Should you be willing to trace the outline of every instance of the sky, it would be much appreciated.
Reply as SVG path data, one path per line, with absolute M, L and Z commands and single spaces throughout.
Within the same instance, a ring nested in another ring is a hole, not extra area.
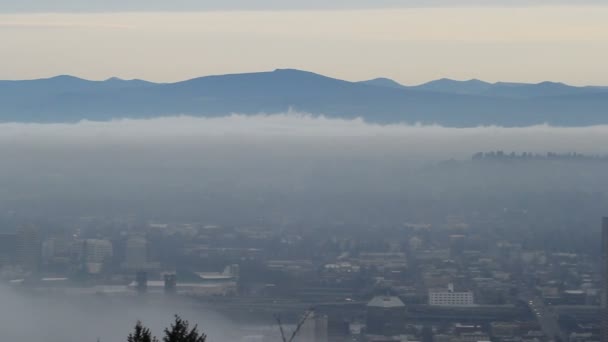
M 410 7 L 481 6 L 532 6 L 565 5 L 572 4 L 571 0 L 306 0 L 214 0 L 175 0 L 171 1 L 161 0 L 108 0 L 104 1 L 90 0 L 1 0 L 0 5 L 0 11 L 12 12 L 17 11 L 31 12 L 60 11 L 153 11 L 157 10 L 176 11 L 203 10 L 287 10 L 294 9 L 299 10 L 322 9 L 357 9 Z M 584 5 L 603 4 L 605 0 L 576 0 L 577 6 Z
M 0 53 L 3 57 L 0 67 L 0 79 L 28 79 L 68 74 L 91 79 L 103 79 L 115 76 L 169 82 L 207 75 L 272 70 L 278 68 L 298 68 L 353 81 L 387 76 L 405 84 L 417 84 L 440 78 L 530 82 L 559 81 L 577 85 L 608 85 L 608 71 L 604 62 L 608 57 L 608 8 L 603 0 L 572 1 L 550 0 L 520 0 L 420 1 L 416 0 L 286 1 L 270 0 L 254 1 L 162 1 L 158 0 L 108 1 L 33 0 L 11 1 L 0 0 Z

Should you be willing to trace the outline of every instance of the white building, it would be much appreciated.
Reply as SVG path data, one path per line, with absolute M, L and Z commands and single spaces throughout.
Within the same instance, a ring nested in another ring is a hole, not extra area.
M 453 284 L 449 284 L 448 289 L 434 290 L 429 290 L 429 305 L 440 306 L 474 306 L 474 297 L 473 293 L 469 291 L 463 292 L 458 292 L 454 291 Z

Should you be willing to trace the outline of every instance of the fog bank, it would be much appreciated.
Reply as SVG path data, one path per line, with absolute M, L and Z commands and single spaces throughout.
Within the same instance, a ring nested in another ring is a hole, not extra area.
M 438 126 L 376 125 L 357 120 L 337 120 L 297 113 L 211 118 L 174 117 L 145 120 L 119 120 L 108 122 L 82 122 L 74 124 L 0 124 L 0 156 L 4 159 L 0 174 L 0 215 L 17 216 L 25 220 L 58 216 L 105 216 L 136 215 L 148 219 L 244 224 L 255 222 L 293 222 L 309 220 L 325 223 L 339 220 L 364 224 L 381 221 L 394 222 L 441 219 L 447 215 L 468 215 L 475 211 L 491 212 L 514 206 L 529 211 L 536 207 L 539 215 L 560 215 L 576 209 L 588 217 L 601 216 L 604 204 L 608 202 L 608 163 L 581 161 L 527 161 L 507 163 L 469 162 L 473 154 L 480 151 L 502 150 L 508 152 L 608 154 L 608 126 L 569 128 L 542 126 L 519 128 L 486 127 L 468 128 L 447 128 Z
M 448 128 L 444 127 L 400 124 L 386 125 L 369 124 L 360 119 L 354 120 L 331 119 L 298 113 L 251 116 L 239 115 L 214 118 L 172 117 L 144 120 L 125 119 L 106 122 L 95 122 L 85 121 L 73 124 L 34 124 L 8 123 L 0 124 L 0 151 L 7 154 L 22 148 L 43 151 L 51 149 L 57 152 L 80 149 L 99 152 L 113 148 L 116 153 L 130 148 L 155 150 L 159 148 L 183 149 L 183 157 L 193 150 L 202 149 L 206 150 L 249 151 L 309 156 L 334 155 L 338 157 L 373 157 L 379 154 L 404 158 L 433 160 L 454 158 L 458 159 L 469 158 L 474 152 L 496 150 L 543 153 L 550 152 L 576 152 L 590 154 L 606 154 L 608 143 L 608 126 L 597 126 L 573 128 L 562 128 L 543 125 L 519 128 L 507 128 L 492 126 L 469 128 Z

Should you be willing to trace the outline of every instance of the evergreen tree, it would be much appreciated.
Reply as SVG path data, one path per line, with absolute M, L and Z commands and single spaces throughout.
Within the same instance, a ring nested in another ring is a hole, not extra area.
M 151 331 L 148 328 L 144 327 L 140 321 L 138 321 L 134 329 L 134 332 L 128 335 L 127 342 L 159 342 L 156 338 L 151 335 Z
M 170 327 L 165 329 L 165 336 L 162 341 L 165 342 L 206 342 L 207 336 L 203 333 L 199 333 L 197 324 L 191 330 L 189 327 L 189 322 L 181 319 L 177 314 L 175 317 L 175 321 Z

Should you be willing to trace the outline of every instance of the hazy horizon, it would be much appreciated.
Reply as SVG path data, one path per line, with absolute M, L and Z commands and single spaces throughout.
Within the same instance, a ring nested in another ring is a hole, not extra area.
M 119 75 L 115 75 L 103 78 L 89 78 L 74 74 L 60 73 L 53 75 L 36 78 L 12 79 L 0 79 L 0 81 L 32 81 L 44 79 L 50 79 L 60 77 L 72 77 L 88 81 L 100 82 L 107 81 L 114 79 L 118 79 L 128 81 L 144 81 L 158 84 L 167 83 L 176 83 L 205 77 L 257 73 L 263 73 L 272 72 L 281 69 L 296 70 L 318 74 L 324 76 L 328 76 L 312 70 L 308 70 L 286 67 L 282 68 L 244 71 L 237 73 L 227 73 L 192 75 L 185 78 L 168 82 L 154 81 L 143 78 L 124 78 Z M 392 80 L 404 86 L 417 86 L 426 84 L 434 81 L 447 80 L 460 82 L 475 81 L 479 81 L 492 84 L 503 83 L 539 84 L 544 82 L 561 83 L 576 87 L 608 87 L 608 82 L 606 85 L 602 84 L 571 84 L 557 80 L 550 81 L 546 80 L 535 82 L 529 82 L 513 80 L 507 81 L 502 80 L 494 81 L 488 81 L 483 79 L 473 78 L 464 78 L 458 79 L 454 78 L 442 77 L 426 80 L 419 83 L 415 83 L 407 84 L 403 83 L 384 75 L 380 75 L 371 78 L 352 80 L 344 80 L 355 83 L 360 82 L 369 81 L 377 79 L 385 79 Z
M 485 127 L 461 128 L 399 124 L 387 125 L 369 124 L 360 119 L 351 120 L 331 119 L 296 113 L 283 114 L 249 116 L 235 115 L 215 118 L 171 117 L 138 120 L 124 119 L 102 122 L 85 121 L 71 124 L 36 124 L 10 123 L 0 124 L 0 149 L 5 166 L 0 173 L 0 185 L 6 192 L 0 199 L 4 207 L 17 215 L 55 216 L 60 215 L 120 215 L 135 213 L 152 218 L 182 220 L 195 219 L 243 224 L 265 220 L 275 222 L 275 214 L 295 220 L 362 220 L 366 221 L 407 219 L 434 220 L 437 214 L 418 209 L 424 198 L 445 201 L 461 199 L 463 206 L 472 205 L 478 199 L 504 192 L 506 196 L 531 192 L 591 192 L 604 185 L 606 163 L 581 162 L 565 163 L 515 163 L 504 165 L 468 163 L 474 153 L 502 150 L 508 153 L 578 153 L 607 156 L 608 126 L 569 128 L 535 126 L 519 128 Z M 453 165 L 440 163 L 448 160 L 463 161 Z
M 295 112 L 248 115 L 235 114 L 217 117 L 195 117 L 177 114 L 147 119 L 133 119 L 125 118 L 102 121 L 83 120 L 75 123 L 0 123 L 0 140 L 6 143 L 2 150 L 27 146 L 45 149 L 55 147 L 83 148 L 99 146 L 117 146 L 132 147 L 152 145 L 189 146 L 213 142 L 207 147 L 238 145 L 254 147 L 246 144 L 247 139 L 260 142 L 265 146 L 279 147 L 287 141 L 306 150 L 306 146 L 331 143 L 334 148 L 346 148 L 343 153 L 363 152 L 373 156 L 376 149 L 402 157 L 424 156 L 426 160 L 469 159 L 474 153 L 501 150 L 506 152 L 561 153 L 573 152 L 600 155 L 608 154 L 603 147 L 608 145 L 608 125 L 600 125 L 577 127 L 556 127 L 548 125 L 538 125 L 523 127 L 484 126 L 457 128 L 438 125 L 409 124 L 405 123 L 385 124 L 369 123 L 360 118 L 352 119 L 327 118 L 323 115 Z M 350 144 L 365 141 L 364 150 L 352 149 Z M 317 154 L 338 153 L 330 150 L 312 148 Z
M 482 6 L 477 2 L 469 2 L 462 6 L 442 2 L 433 7 L 340 6 L 330 9 L 317 6 L 306 10 L 276 7 L 248 11 L 236 5 L 232 10 L 187 11 L 164 11 L 70 12 L 57 7 L 35 7 L 45 2 L 30 1 L 30 8 L 47 10 L 11 12 L 0 5 L 0 38 L 5 42 L 0 49 L 7 62 L 0 66 L 0 79 L 27 79 L 69 74 L 92 79 L 104 79 L 114 76 L 129 79 L 135 78 L 161 82 L 176 81 L 199 75 L 237 73 L 280 68 L 298 68 L 352 81 L 388 76 L 403 84 L 417 84 L 444 77 L 455 79 L 482 79 L 487 81 L 526 82 L 558 81 L 576 85 L 607 85 L 608 77 L 603 66 L 608 57 L 608 7 L 593 1 L 580 5 L 565 6 L 563 2 L 524 2 L 506 7 Z

